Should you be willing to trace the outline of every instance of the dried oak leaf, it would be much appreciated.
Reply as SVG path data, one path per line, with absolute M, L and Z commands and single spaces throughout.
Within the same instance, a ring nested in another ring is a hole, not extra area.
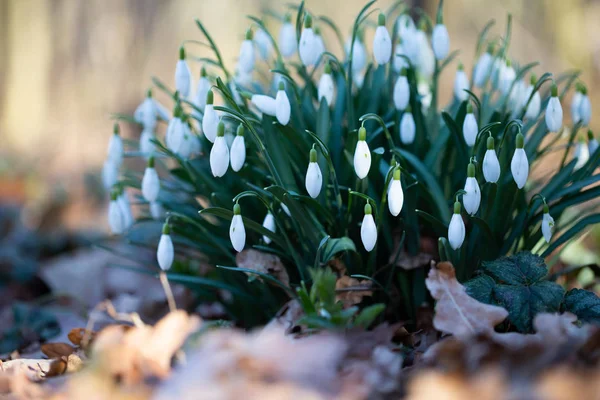
M 371 289 L 371 282 L 367 280 L 360 280 L 344 275 L 337 280 L 335 288 L 336 290 L 336 301 L 341 301 L 346 309 L 347 308 L 360 303 L 365 296 L 372 296 L 373 293 Z
M 285 267 L 278 256 L 252 249 L 248 249 L 241 252 L 236 255 L 236 263 L 238 267 L 247 269 L 271 275 L 287 286 L 289 286 L 289 278 Z M 255 275 L 249 274 L 251 276 L 255 277 Z
M 431 268 L 426 281 L 426 285 L 432 296 L 437 301 L 435 309 L 434 326 L 439 331 L 461 337 L 468 337 L 479 332 L 492 332 L 495 325 L 505 320 L 508 315 L 508 311 L 501 307 L 481 303 L 467 294 L 464 286 L 457 281 L 454 268 L 451 263 L 441 262 Z
M 49 358 L 59 358 L 64 356 L 67 357 L 71 354 L 75 352 L 76 349 L 72 346 L 66 343 L 46 343 L 41 346 L 41 350 L 43 354 L 44 354 Z
M 93 340 L 96 334 L 96 332 L 84 329 L 85 328 L 74 328 L 68 333 L 68 338 L 74 345 L 82 347 L 85 351 L 87 349 Z M 85 338 L 85 343 L 84 341 Z

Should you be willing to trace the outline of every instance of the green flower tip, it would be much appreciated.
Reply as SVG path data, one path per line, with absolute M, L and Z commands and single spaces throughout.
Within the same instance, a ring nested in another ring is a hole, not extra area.
M 475 177 L 475 165 L 471 162 L 468 164 L 467 175 L 470 179 L 471 178 Z
M 114 191 L 111 191 L 110 196 L 111 201 L 116 201 L 118 197 L 118 194 L 116 190 L 112 190 Z
M 487 49 L 487 51 L 486 52 L 492 55 L 494 54 L 495 47 L 494 43 L 489 43 Z
M 466 113 L 469 114 L 473 113 L 473 107 L 471 103 L 467 103 L 466 109 Z
M 535 85 L 537 82 L 537 77 L 533 72 L 530 77 L 530 83 L 531 85 Z
M 236 203 L 233 208 L 233 214 L 236 215 L 241 215 L 241 208 L 239 204 L 237 203 Z
M 495 148 L 494 138 L 491 136 L 487 138 L 487 149 L 490 150 L 494 150 Z
M 207 76 L 207 73 L 205 68 L 204 65 L 201 69 L 200 76 L 203 78 Z
M 185 50 L 183 46 L 182 45 L 179 49 L 179 59 L 181 60 L 185 60 L 186 56 Z
M 394 169 L 393 178 L 395 180 L 400 180 L 400 177 L 401 173 L 400 169 L 396 169 L 395 171 Z
M 319 35 L 321 34 L 320 27 L 316 25 L 315 24 L 314 31 L 315 35 Z
M 327 74 L 331 74 L 331 66 L 330 62 L 327 62 L 324 67 L 324 73 Z
M 312 18 L 310 14 L 308 14 L 305 16 L 304 23 L 304 27 L 305 29 L 312 28 Z
M 113 131 L 114 135 L 119 135 L 120 133 L 120 128 L 118 123 L 116 121 L 113 126 Z
M 152 98 L 152 89 L 148 89 L 147 92 L 147 96 L 148 98 Z
M 285 90 L 285 84 L 284 82 L 280 80 L 278 84 L 278 90 L 280 91 Z
M 549 209 L 548 205 L 544 203 L 543 209 L 543 213 L 547 214 L 548 212 L 549 214 Z
M 154 168 L 155 164 L 155 160 L 154 156 L 150 156 L 152 157 L 149 157 L 148 162 L 147 164 L 148 168 Z
M 244 124 L 239 124 L 237 128 L 236 135 L 239 136 L 244 136 L 245 129 L 243 125 Z
M 168 223 L 166 221 L 163 225 L 162 230 L 162 234 L 169 235 L 170 235 L 170 227 Z
M 408 113 L 412 113 L 412 106 L 411 108 L 410 104 L 406 107 L 405 112 Z
M 395 157 L 392 157 L 390 165 L 392 166 L 390 167 L 395 167 L 397 165 L 397 161 L 396 161 Z
M 454 214 L 460 214 L 461 212 L 461 203 L 458 201 L 457 200 L 454 204 Z
M 516 148 L 518 149 L 522 149 L 524 146 L 524 137 L 520 132 L 516 137 Z
M 425 18 L 423 16 L 419 21 L 418 25 L 418 29 L 421 31 L 426 32 L 427 30 L 427 22 Z
M 317 162 L 317 152 L 314 148 L 310 150 L 310 162 L 312 163 Z
M 511 60 L 507 58 L 505 62 L 505 64 L 507 67 L 511 67 L 512 66 L 512 62 Z
M 385 26 L 386 22 L 386 18 L 384 14 L 382 13 L 380 13 L 378 17 L 378 25 L 381 26 Z
M 245 36 L 245 40 L 252 40 L 253 38 L 253 33 L 252 29 L 248 28 L 250 29 L 247 29 Z
M 223 122 L 221 121 L 220 121 L 217 128 L 217 137 L 223 137 L 225 132 L 225 126 Z
M 356 36 L 358 41 L 363 42 L 364 42 L 364 30 L 361 28 L 357 30 Z
M 591 129 L 590 128 L 587 132 L 588 141 L 589 140 L 590 140 L 594 139 L 594 135 Z
M 459 62 L 457 70 L 458 69 L 460 71 L 464 71 L 464 66 L 462 62 Z
M 183 115 L 183 111 L 179 101 L 177 101 L 174 108 L 173 115 L 175 118 L 179 118 L 181 119 Z
M 214 102 L 214 95 L 211 89 L 207 93 L 207 97 L 206 104 L 208 105 L 212 105 Z
M 554 82 L 551 88 L 551 96 L 553 97 L 557 97 L 558 95 L 558 89 L 556 84 Z
M 291 13 L 286 13 L 284 17 L 284 23 L 291 23 L 292 19 L 292 17 Z
M 585 96 L 586 94 L 587 96 L 587 87 L 582 83 L 580 86 L 580 90 L 581 94 Z
M 400 72 L 400 75 L 403 76 L 407 76 L 407 70 L 406 68 L 402 68 Z
M 369 215 L 372 214 L 372 208 L 370 204 L 368 203 L 367 203 L 364 208 L 364 213 L 365 215 Z
M 359 129 L 358 134 L 358 140 L 361 141 L 365 141 L 366 139 L 366 130 L 362 125 Z

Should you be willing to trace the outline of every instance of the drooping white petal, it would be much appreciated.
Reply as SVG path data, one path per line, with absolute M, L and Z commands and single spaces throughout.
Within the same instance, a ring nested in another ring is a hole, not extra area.
M 377 241 L 377 230 L 374 219 L 372 214 L 365 214 L 362 222 L 361 229 L 361 239 L 364 247 L 367 252 L 372 251 Z
M 176 65 L 175 74 L 175 86 L 177 91 L 179 92 L 180 98 L 186 99 L 190 95 L 190 91 L 192 83 L 192 79 L 190 70 L 188 65 L 186 61 L 179 59 Z
M 435 56 L 432 48 L 426 33 L 421 30 L 417 30 L 416 37 L 415 35 L 417 46 L 418 51 L 417 58 L 417 65 L 421 74 L 429 78 L 433 75 L 435 68 Z
M 300 58 L 303 64 L 308 67 L 312 66 L 316 63 L 318 55 L 317 50 L 316 36 L 312 28 L 304 28 L 302 31 L 299 44 L 299 52 Z
M 448 239 L 451 247 L 455 250 L 461 247 L 464 241 L 465 237 L 465 227 L 464 222 L 460 214 L 457 213 L 453 214 L 449 225 L 448 232 Z
M 492 149 L 488 149 L 485 154 L 482 167 L 484 177 L 487 182 L 496 183 L 500 176 L 501 170 L 498 158 L 496 152 Z
M 588 146 L 589 154 L 592 155 L 595 153 L 599 146 L 599 145 L 598 141 L 594 138 L 593 138 L 588 141 Z
M 370 150 L 367 143 L 363 140 L 359 140 L 357 143 L 354 155 L 354 166 L 355 172 L 360 180 L 367 176 L 370 169 L 371 163 L 371 155 Z
M 356 91 L 362 88 L 364 82 L 365 74 L 364 74 L 361 72 L 357 72 L 353 73 L 354 88 L 352 88 Z
M 182 120 L 178 117 L 174 117 L 170 122 L 168 126 L 165 139 L 166 143 L 168 149 L 174 152 L 177 152 L 180 146 L 183 139 L 184 131 L 184 124 Z
M 523 188 L 527 180 L 529 172 L 529 166 L 527 156 L 523 148 L 516 148 L 515 152 L 511 161 L 511 170 L 513 178 L 519 189 Z
M 163 271 L 167 271 L 171 268 L 174 258 L 174 248 L 172 240 L 170 234 L 162 234 L 160 238 L 159 243 L 157 249 L 157 260 L 160 267 Z
M 106 190 L 110 189 L 113 185 L 117 183 L 118 179 L 118 172 L 119 166 L 114 163 L 114 162 L 110 160 L 105 160 L 102 171 L 102 179 L 103 185 Z
M 230 150 L 230 157 L 231 167 L 233 171 L 238 172 L 243 166 L 245 162 L 246 156 L 246 150 L 244 136 L 239 136 L 239 135 L 235 137 Z
M 291 107 L 288 96 L 284 90 L 278 90 L 276 97 L 275 105 L 276 117 L 279 123 L 284 126 L 288 124 L 290 119 L 291 113 Z
M 255 62 L 255 58 L 253 42 L 252 40 L 244 40 L 241 45 L 240 50 L 238 62 L 239 67 L 241 72 L 249 73 L 253 71 Z
M 475 144 L 478 131 L 478 125 L 474 115 L 474 113 L 467 113 L 464 120 L 463 125 L 463 134 L 466 144 L 471 147 Z
M 404 196 L 403 191 L 400 180 L 393 179 L 390 184 L 388 191 L 387 197 L 389 212 L 394 216 L 398 216 L 403 206 L 404 200 Z
M 510 93 L 509 101 L 511 109 L 513 116 L 519 114 L 522 110 L 523 106 L 522 102 L 522 98 L 523 98 L 527 89 L 525 84 L 523 80 L 518 80 L 514 85 L 512 90 Z
M 231 222 L 230 229 L 229 233 L 231 242 L 233 247 L 237 252 L 241 252 L 245 245 L 246 237 L 245 228 L 243 222 L 242 216 L 238 214 L 239 215 L 234 215 Z
M 164 219 L 165 215 L 165 211 L 161 203 L 157 202 L 153 202 L 151 203 L 150 204 L 150 213 L 153 219 L 156 220 L 160 220 Z
M 333 105 L 334 95 L 334 84 L 332 76 L 328 73 L 324 73 L 321 77 L 319 81 L 318 90 L 318 97 L 319 103 L 323 97 L 327 102 L 328 106 Z
M 583 96 L 581 92 L 577 91 L 576 91 L 573 97 L 571 105 L 571 117 L 574 124 L 580 121 L 581 121 L 580 107 Z
M 586 164 L 589 159 L 590 155 L 588 147 L 586 146 L 584 142 L 580 141 L 577 145 L 575 149 L 574 157 L 577 161 L 575 165 L 574 169 L 577 170 L 581 168 Z
M 215 141 L 211 150 L 210 155 L 210 163 L 212 175 L 216 177 L 220 177 L 224 176 L 227 171 L 229 163 L 229 150 L 225 139 L 223 136 L 215 137 Z
M 492 66 L 494 60 L 490 53 L 484 52 L 480 57 L 475 67 L 474 72 L 473 80 L 476 87 L 483 87 L 489 77 L 491 72 Z
M 181 137 L 175 153 L 178 154 L 181 158 L 186 159 L 192 154 L 194 149 L 199 148 L 199 143 L 196 137 L 192 132 L 187 122 L 182 124 Z
M 525 117 L 528 119 L 535 119 L 539 116 L 541 109 L 541 98 L 539 92 L 540 91 L 536 91 L 530 101 L 527 107 Z M 531 84 L 527 90 L 526 94 L 524 98 L 524 107 L 534 89 L 534 88 Z
M 307 191 L 312 198 L 317 198 L 320 193 L 322 186 L 322 174 L 320 169 L 318 163 L 314 162 L 310 162 L 307 171 L 305 179 L 305 186 Z
M 516 77 L 516 73 L 512 65 L 508 65 L 504 64 L 500 71 L 500 84 L 499 82 L 500 89 L 503 95 L 507 95 L 509 92 L 512 84 Z
M 171 117 L 168 109 L 153 98 L 154 107 L 158 117 L 159 118 L 164 121 L 169 121 Z
M 109 204 L 108 213 L 108 220 L 110 229 L 112 233 L 117 235 L 122 234 L 125 229 L 125 221 L 118 200 L 111 200 Z
M 124 229 L 127 229 L 133 225 L 134 220 L 129 199 L 125 191 L 117 198 L 117 202 L 120 208 L 121 213 L 123 217 L 124 225 Z
M 276 100 L 272 97 L 265 95 L 258 95 L 254 94 L 256 95 L 252 95 L 251 101 L 258 109 L 262 113 L 271 116 L 276 116 Z
M 109 160 L 116 165 L 119 166 L 121 165 L 123 158 L 124 151 L 122 139 L 119 134 L 113 134 L 110 138 L 108 147 L 107 156 L 107 160 Z
M 272 232 L 276 232 L 276 225 L 274 217 L 270 212 L 268 212 L 265 217 L 262 226 Z M 272 240 L 267 236 L 263 236 L 263 240 L 266 244 L 270 244 Z
M 377 64 L 382 65 L 388 63 L 391 57 L 392 49 L 392 44 L 390 36 L 388 31 L 385 26 L 380 25 L 376 29 L 374 38 L 373 43 L 373 54 Z
M 469 81 L 467 76 L 464 70 L 459 69 L 456 72 L 454 84 L 454 96 L 460 101 L 466 101 L 469 95 L 465 90 L 469 90 Z
M 543 215 L 541 227 L 542 233 L 545 240 L 548 244 L 550 241 L 552 236 L 554 225 L 554 221 L 553 217 L 551 217 L 549 213 L 544 213 Z
M 137 108 L 134 113 L 134 119 L 139 123 L 143 125 L 144 129 L 154 130 L 157 122 L 157 112 L 154 100 L 150 97 L 146 97 L 142 103 Z
M 414 118 L 411 112 L 405 112 L 401 118 L 400 129 L 400 138 L 402 143 L 406 145 L 413 144 L 415 137 L 415 130 L 416 130 Z
M 410 98 L 410 89 L 408 81 L 406 76 L 400 75 L 396 81 L 394 86 L 393 97 L 394 104 L 396 109 L 401 111 L 405 110 L 408 105 Z
M 471 215 L 475 215 L 479 208 L 481 200 L 481 195 L 480 188 L 477 181 L 475 177 L 467 177 L 464 189 L 467 193 L 463 195 L 463 202 L 465 210 Z
M 160 181 L 157 173 L 155 169 L 156 168 L 148 167 L 145 170 L 144 175 L 142 181 L 142 192 L 144 199 L 151 203 L 157 200 L 160 189 Z
M 448 31 L 445 25 L 441 24 L 437 24 L 434 28 L 432 35 L 432 44 L 434 53 L 437 60 L 441 60 L 447 57 L 449 52 L 450 42 Z
M 196 90 L 194 103 L 196 107 L 197 107 L 202 111 L 204 111 L 206 104 L 207 94 L 211 87 L 210 81 L 205 77 L 201 77 L 198 81 Z
M 550 132 L 559 132 L 562 127 L 563 113 L 562 107 L 558 98 L 559 97 L 551 97 L 549 101 L 546 109 L 545 118 L 546 126 Z
M 155 152 L 156 145 L 152 142 L 155 138 L 153 131 L 144 128 L 140 137 L 139 145 L 139 149 L 142 154 L 147 158 Z
M 326 50 L 325 44 L 321 35 L 319 34 L 315 34 L 315 44 L 316 60 L 315 62 L 319 60 L 319 59 Z
M 279 48 L 283 56 L 286 58 L 293 56 L 297 49 L 297 40 L 295 27 L 291 23 L 287 22 L 281 26 L 279 34 Z
M 588 126 L 590 122 L 591 118 L 591 102 L 588 95 L 584 94 L 581 98 L 579 109 L 579 113 L 581 121 L 583 126 Z
M 357 73 L 363 70 L 367 64 L 367 55 L 366 50 L 363 44 L 357 36 L 352 47 L 352 72 Z M 351 45 L 351 38 L 349 38 L 345 44 L 345 51 L 347 56 L 350 57 Z
M 267 60 L 270 53 L 272 49 L 272 44 L 270 39 L 267 33 L 262 29 L 257 29 L 254 35 L 253 39 L 258 49 L 260 57 L 264 60 Z
M 206 104 L 204 114 L 202 121 L 202 129 L 205 136 L 211 143 L 214 143 L 217 133 L 217 129 L 219 121 L 219 117 L 214 109 L 214 104 Z
M 408 64 L 406 59 L 401 56 L 407 56 L 405 51 L 403 45 L 399 43 L 395 45 L 393 54 L 392 55 L 392 60 L 394 72 L 398 73 L 404 68 L 408 68 Z

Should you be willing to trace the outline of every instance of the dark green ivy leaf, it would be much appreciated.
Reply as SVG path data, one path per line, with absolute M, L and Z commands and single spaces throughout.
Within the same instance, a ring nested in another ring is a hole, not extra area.
M 600 298 L 594 293 L 590 291 L 575 288 L 568 291 L 564 298 L 563 310 L 574 314 L 583 322 L 598 324 L 600 324 Z
M 481 302 L 488 304 L 492 304 L 494 303 L 492 295 L 493 295 L 493 290 L 496 285 L 495 281 L 489 276 L 484 274 L 478 276 L 465 283 L 466 292 L 472 297 Z

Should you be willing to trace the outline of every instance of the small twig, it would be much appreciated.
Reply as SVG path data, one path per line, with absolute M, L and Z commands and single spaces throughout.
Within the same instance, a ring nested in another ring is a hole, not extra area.
M 91 334 L 96 321 L 95 312 L 104 311 L 112 318 L 117 321 L 123 321 L 131 323 L 137 327 L 143 327 L 145 326 L 138 313 L 133 313 L 129 314 L 125 313 L 118 313 L 110 300 L 105 300 L 97 305 L 90 314 L 81 343 L 83 348 L 87 347 L 91 338 Z
M 170 311 L 173 312 L 177 310 L 176 302 L 175 301 L 166 273 L 162 270 L 159 275 L 160 280 L 164 290 L 168 303 Z

